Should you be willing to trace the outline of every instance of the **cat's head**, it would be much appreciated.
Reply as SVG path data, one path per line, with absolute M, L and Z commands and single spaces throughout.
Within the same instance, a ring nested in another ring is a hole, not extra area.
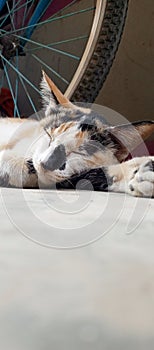
M 41 85 L 43 95 L 43 99 L 46 117 L 41 122 L 44 132 L 38 146 L 34 156 L 34 164 L 39 176 L 40 181 L 45 185 L 49 186 L 56 182 L 60 182 L 71 177 L 73 175 L 92 169 L 117 163 L 123 161 L 132 150 L 145 138 L 154 130 L 154 122 L 139 122 L 132 124 L 115 126 L 111 126 L 106 122 L 104 118 L 88 108 L 80 107 L 71 103 L 59 90 L 47 75 L 43 72 L 43 79 Z

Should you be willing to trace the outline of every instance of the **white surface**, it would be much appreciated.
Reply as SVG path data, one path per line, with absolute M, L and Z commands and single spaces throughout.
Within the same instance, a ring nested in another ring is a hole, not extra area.
M 0 205 L 0 328 L 0 348 L 4 350 L 59 350 L 63 349 L 79 350 L 94 349 L 99 350 L 148 349 L 152 350 L 154 346 L 154 235 L 153 225 L 154 200 L 132 198 L 128 196 L 116 194 L 81 192 L 79 195 L 72 191 L 65 192 L 28 190 L 2 189 Z M 76 249 L 71 249 L 75 245 L 86 244 Z M 54 245 L 57 249 L 45 247 Z M 94 243 L 88 244 L 93 239 L 97 239 Z M 67 245 L 68 249 L 58 249 Z M 40 244 L 32 242 L 36 239 Z

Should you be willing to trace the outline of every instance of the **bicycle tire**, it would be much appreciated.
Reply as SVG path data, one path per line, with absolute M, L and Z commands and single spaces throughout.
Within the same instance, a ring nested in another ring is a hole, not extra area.
M 122 37 L 125 22 L 127 13 L 128 5 L 129 0 L 107 0 L 105 12 L 102 25 L 96 45 L 94 48 L 93 53 L 86 69 L 78 86 L 76 86 L 75 91 L 72 91 L 69 93 L 66 92 L 66 96 L 70 95 L 72 101 L 77 101 L 88 102 L 93 103 L 97 96 L 104 83 L 112 65 Z

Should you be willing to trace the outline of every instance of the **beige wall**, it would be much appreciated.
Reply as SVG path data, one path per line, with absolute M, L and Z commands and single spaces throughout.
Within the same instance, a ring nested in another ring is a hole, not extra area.
M 154 0 L 130 0 L 128 14 L 124 33 L 116 58 L 109 75 L 105 83 L 96 100 L 96 103 L 103 104 L 119 112 L 130 120 L 149 119 L 154 119 L 154 38 Z

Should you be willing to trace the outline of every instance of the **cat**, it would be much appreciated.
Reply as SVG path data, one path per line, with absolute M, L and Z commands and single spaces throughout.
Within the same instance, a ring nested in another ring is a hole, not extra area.
M 88 108 L 83 108 L 71 103 L 60 91 L 44 71 L 41 84 L 43 104 L 44 104 L 44 116 L 41 120 L 35 119 L 5 118 L 0 119 L 0 186 L 23 188 L 36 188 L 40 187 L 47 188 L 74 188 L 79 184 L 81 189 L 87 189 L 90 182 L 94 190 L 120 192 L 124 192 L 135 196 L 154 197 L 154 157 L 149 156 L 143 157 L 139 157 L 126 161 L 125 160 L 129 153 L 147 137 L 154 131 L 154 122 L 150 121 L 134 122 L 136 123 L 116 126 L 109 125 L 106 120 L 95 112 Z

